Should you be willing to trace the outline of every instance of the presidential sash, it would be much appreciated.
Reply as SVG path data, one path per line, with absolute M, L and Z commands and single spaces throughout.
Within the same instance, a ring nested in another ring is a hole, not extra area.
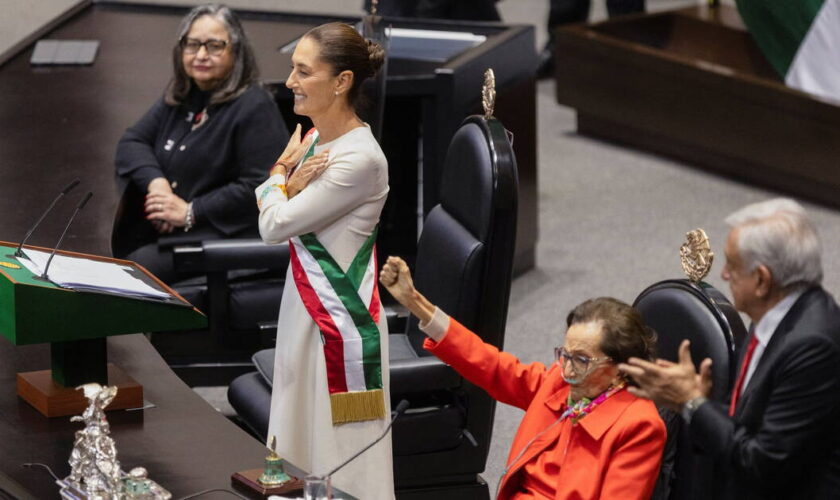
M 381 362 L 380 333 L 377 325 L 380 312 L 380 303 L 376 277 L 375 238 L 378 231 L 374 231 L 362 246 L 345 273 L 312 232 L 290 239 L 290 263 L 294 280 L 304 306 L 320 330 L 324 350 L 333 421 L 334 424 L 385 418 Z
M 376 279 L 377 269 L 375 243 L 378 229 L 374 229 L 357 253 L 346 272 L 340 266 L 312 232 L 289 239 L 291 273 L 304 306 L 320 330 L 325 358 L 333 424 L 381 419 L 386 416 L 383 392 L 379 322 L 380 302 Z M 318 136 L 316 131 L 313 143 L 298 165 L 313 155 Z

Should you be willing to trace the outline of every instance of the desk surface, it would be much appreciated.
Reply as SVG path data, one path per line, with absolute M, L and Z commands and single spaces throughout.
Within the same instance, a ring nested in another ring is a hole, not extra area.
M 151 478 L 170 490 L 175 498 L 211 488 L 230 488 L 230 476 L 234 471 L 261 467 L 266 448 L 214 409 L 177 378 L 142 335 L 111 337 L 108 341 L 109 360 L 120 366 L 144 386 L 145 399 L 157 406 L 145 410 L 108 412 L 108 418 L 123 470 L 137 466 L 147 467 Z M 21 463 L 38 462 L 47 464 L 62 478 L 69 473 L 68 458 L 73 445 L 74 432 L 82 428 L 81 423 L 70 423 L 69 417 L 45 418 L 15 394 L 15 377 L 17 372 L 46 369 L 49 365 L 49 347 L 45 345 L 15 347 L 4 339 L 0 339 L 0 440 L 3 444 L 3 451 L 0 455 L 0 471 L 19 483 L 36 498 L 57 498 L 57 487 L 43 469 L 22 468 Z

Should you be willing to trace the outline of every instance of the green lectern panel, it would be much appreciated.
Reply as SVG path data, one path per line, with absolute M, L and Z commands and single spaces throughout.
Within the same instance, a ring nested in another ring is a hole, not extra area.
M 183 301 L 177 298 L 167 301 L 144 299 L 109 293 L 79 292 L 58 287 L 52 283 L 40 280 L 27 269 L 19 264 L 15 258 L 10 256 L 15 248 L 0 244 L 0 333 L 16 345 L 84 340 L 133 333 L 202 328 L 206 326 L 206 317 Z M 90 256 L 93 260 L 101 258 Z
M 92 292 L 79 292 L 62 288 L 35 276 L 13 256 L 15 245 L 0 242 L 0 333 L 15 345 L 51 343 L 52 379 L 66 388 L 90 381 L 107 382 L 108 373 L 105 337 L 121 334 L 202 328 L 206 326 L 206 317 L 177 296 L 165 300 L 141 299 L 123 294 Z M 78 258 L 112 262 L 133 268 L 133 272 L 148 284 L 168 293 L 174 293 L 133 263 L 99 257 L 59 252 Z
M 13 342 L 18 345 L 48 342 L 90 339 L 122 334 L 200 328 L 206 325 L 205 317 L 193 309 L 177 305 L 104 294 L 26 286 L 15 288 L 15 300 L 17 304 L 17 320 Z

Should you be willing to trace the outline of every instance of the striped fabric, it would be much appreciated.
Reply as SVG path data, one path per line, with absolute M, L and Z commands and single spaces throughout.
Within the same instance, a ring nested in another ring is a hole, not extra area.
M 345 273 L 312 232 L 290 239 L 290 262 L 295 283 L 305 308 L 318 326 L 322 336 L 334 423 L 339 423 L 384 418 L 385 412 L 382 391 L 382 373 L 379 330 L 377 326 L 380 310 L 380 304 L 376 276 L 375 243 L 377 233 L 375 229 L 362 246 Z
M 788 86 L 831 100 L 840 101 L 840 0 L 735 0 L 741 16 L 759 47 Z

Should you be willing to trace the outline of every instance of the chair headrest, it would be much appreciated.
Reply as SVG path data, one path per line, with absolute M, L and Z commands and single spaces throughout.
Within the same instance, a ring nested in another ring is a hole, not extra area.
M 470 116 L 464 121 L 451 140 L 443 167 L 440 192 L 440 203 L 444 209 L 480 240 L 485 241 L 494 210 L 510 205 L 515 211 L 516 195 L 505 191 L 493 190 L 495 186 L 517 186 L 516 182 L 499 181 L 499 177 L 517 176 L 515 159 L 501 123 L 494 119 L 488 120 L 480 116 Z M 509 170 L 500 170 L 500 165 L 504 166 Z
M 713 371 L 714 387 L 712 397 L 717 400 L 724 401 L 728 392 L 734 354 L 735 341 L 745 330 L 743 324 L 732 307 L 719 291 L 708 285 L 696 285 L 686 280 L 667 280 L 653 285 L 645 290 L 637 297 L 634 306 L 644 318 L 645 322 L 657 332 L 657 355 L 661 358 L 676 361 L 678 356 L 678 348 L 684 338 L 691 342 L 692 359 L 697 367 L 705 357 L 712 358 L 715 367 Z

